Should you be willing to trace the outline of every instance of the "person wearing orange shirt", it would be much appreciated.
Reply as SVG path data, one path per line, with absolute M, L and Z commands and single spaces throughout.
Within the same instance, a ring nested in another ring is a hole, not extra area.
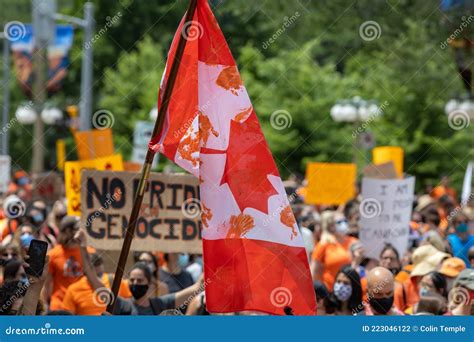
M 48 252 L 49 258 L 48 276 L 45 283 L 44 302 L 49 304 L 49 310 L 63 310 L 62 304 L 67 288 L 73 283 L 80 279 L 83 274 L 83 264 L 79 244 L 74 238 L 75 234 L 79 229 L 79 218 L 74 216 L 67 216 L 62 219 L 58 239 L 58 245 L 53 248 Z M 89 253 L 96 252 L 92 248 Z
M 94 291 L 86 276 L 82 276 L 78 281 L 70 285 L 67 289 L 62 303 L 63 309 L 68 311 L 75 315 L 100 315 L 105 311 L 108 299 L 111 293 L 110 290 L 113 279 L 113 275 L 104 273 L 103 259 L 98 254 L 94 253 L 90 257 L 90 261 L 98 278 L 100 278 L 105 287 Z M 131 298 L 131 293 L 126 282 L 122 280 L 119 290 L 119 296 L 126 298 Z M 83 260 L 84 265 L 87 262 Z
M 336 275 L 341 267 L 351 263 L 351 258 L 349 248 L 357 239 L 347 235 L 349 228 L 348 222 L 342 214 L 329 211 L 324 211 L 321 216 L 321 220 L 323 232 L 321 240 L 315 247 L 312 254 L 312 263 L 311 267 L 313 276 L 313 280 L 319 280 L 323 282 L 327 288 L 333 288 Z

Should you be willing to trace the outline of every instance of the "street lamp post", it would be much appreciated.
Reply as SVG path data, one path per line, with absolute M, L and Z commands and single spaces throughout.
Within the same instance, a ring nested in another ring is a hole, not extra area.
M 33 8 L 33 26 L 35 49 L 33 52 L 33 64 L 35 72 L 35 76 L 32 93 L 36 111 L 38 113 L 42 112 L 43 105 L 47 97 L 47 45 L 53 42 L 55 35 L 55 20 L 51 17 L 51 13 L 56 13 L 56 0 L 33 0 L 32 4 Z M 44 168 L 44 154 L 45 150 L 44 143 L 44 126 L 39 114 L 34 124 L 33 133 L 33 141 L 32 172 L 37 173 L 42 172 Z
M 2 130 L 1 149 L 1 155 L 9 155 L 9 148 L 8 143 L 9 141 L 8 136 L 8 129 L 6 129 L 8 125 L 9 117 L 9 103 L 10 91 L 9 87 L 10 71 L 9 46 L 9 41 L 5 35 L 1 33 L 0 37 L 3 41 L 3 78 L 2 82 L 3 90 L 3 103 L 2 120 L 2 124 L 3 132 Z
M 35 37 L 35 44 L 36 50 L 33 55 L 33 64 L 35 68 L 35 82 L 33 88 L 33 96 L 37 113 L 42 112 L 44 103 L 47 96 L 46 79 L 47 69 L 47 46 L 54 40 L 55 34 L 55 19 L 63 20 L 84 28 L 84 41 L 81 74 L 80 126 L 82 130 L 86 130 L 90 129 L 92 106 L 92 68 L 93 64 L 92 59 L 92 38 L 94 27 L 93 13 L 94 9 L 93 4 L 89 2 L 84 5 L 84 19 L 69 16 L 56 13 L 57 9 L 56 0 L 33 0 L 33 26 Z M 33 145 L 32 172 L 39 172 L 43 171 L 44 165 L 44 130 L 43 121 L 38 114 L 34 126 Z
M 474 97 L 468 93 L 467 95 L 459 97 L 455 97 L 451 99 L 446 103 L 445 108 L 445 112 L 448 116 L 454 113 L 458 112 L 467 115 L 469 118 L 469 120 L 474 120 Z
M 87 2 L 84 6 L 84 19 L 57 13 L 53 15 L 54 19 L 66 21 L 84 29 L 83 50 L 81 69 L 81 97 L 79 107 L 79 126 L 80 130 L 90 130 L 91 126 L 92 103 L 93 87 L 93 44 L 92 44 L 94 29 L 94 6 L 92 2 Z
M 330 114 L 334 121 L 339 122 L 348 122 L 353 123 L 354 132 L 356 132 L 361 122 L 369 120 L 382 114 L 381 110 L 374 100 L 365 100 L 358 96 L 351 99 L 339 100 L 331 109 Z M 353 134 L 354 139 L 353 144 L 354 149 L 353 156 L 353 162 L 358 166 L 358 151 L 357 147 L 358 143 L 358 134 Z

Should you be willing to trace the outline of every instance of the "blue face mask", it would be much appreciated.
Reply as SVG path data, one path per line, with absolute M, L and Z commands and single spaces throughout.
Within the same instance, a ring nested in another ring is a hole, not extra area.
M 17 182 L 19 186 L 23 186 L 29 183 L 29 181 L 27 177 L 23 177 L 19 178 Z
M 179 257 L 178 261 L 178 265 L 182 268 L 184 268 L 188 265 L 189 261 L 189 255 L 187 254 L 180 254 Z
M 40 212 L 38 213 L 37 213 L 33 215 L 32 216 L 32 220 L 36 223 L 40 223 L 44 221 L 44 215 Z
M 20 239 L 20 243 L 23 248 L 29 248 L 31 242 L 34 238 L 31 234 L 27 233 L 22 235 L 21 235 Z
M 429 296 L 431 293 L 429 289 L 425 287 L 420 287 L 419 291 L 419 295 L 420 297 Z

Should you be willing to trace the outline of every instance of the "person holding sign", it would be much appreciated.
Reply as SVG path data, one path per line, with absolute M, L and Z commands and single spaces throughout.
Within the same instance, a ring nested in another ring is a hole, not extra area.
M 95 291 L 85 275 L 67 288 L 63 301 L 63 309 L 68 311 L 75 315 L 100 315 L 105 308 L 106 304 L 101 305 L 100 298 L 98 298 L 101 292 Z M 90 262 L 96 275 L 105 285 L 108 290 L 112 284 L 113 275 L 104 272 L 104 265 L 102 257 L 96 253 L 90 254 Z M 79 238 L 81 245 L 81 253 L 83 264 L 88 266 L 88 261 L 84 259 L 89 256 L 85 245 L 82 244 L 80 236 L 85 233 L 81 230 L 76 234 L 76 238 Z M 126 281 L 122 280 L 119 291 L 119 295 L 127 298 L 131 297 Z M 106 291 L 103 287 L 102 291 Z
M 133 298 L 128 299 L 121 297 L 116 298 L 116 306 L 113 315 L 160 315 L 163 311 L 170 310 L 178 310 L 185 307 L 190 300 L 204 289 L 203 277 L 195 284 L 178 292 L 158 297 L 154 296 L 151 285 L 153 278 L 152 271 L 146 262 L 140 261 L 135 264 L 130 271 L 128 283 L 129 283 L 129 289 Z M 97 294 L 105 288 L 104 283 L 95 270 L 85 250 L 87 247 L 87 240 L 85 232 L 81 230 L 76 234 L 76 240 L 79 241 L 82 247 L 82 254 L 84 258 L 84 272 L 88 281 Z M 108 293 L 108 297 L 112 295 L 109 289 L 104 291 Z M 105 311 L 105 305 L 102 309 Z
M 70 285 L 79 280 L 83 273 L 83 266 L 79 243 L 74 237 L 79 228 L 79 218 L 74 216 L 65 216 L 61 222 L 58 238 L 58 245 L 53 248 L 48 252 L 49 260 L 48 276 L 46 280 L 44 295 L 45 303 L 49 303 L 49 310 L 63 310 L 62 302 L 67 289 Z M 90 249 L 90 252 L 94 252 L 94 249 Z

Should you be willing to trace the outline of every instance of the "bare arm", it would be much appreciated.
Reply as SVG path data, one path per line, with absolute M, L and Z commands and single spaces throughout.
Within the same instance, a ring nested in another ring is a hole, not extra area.
M 204 290 L 204 283 L 203 278 L 204 280 L 203 274 L 196 283 L 180 291 L 175 294 L 175 307 L 177 308 L 185 304 L 189 304 L 192 301 L 193 297 L 197 296 L 198 294 Z
M 48 308 L 50 302 L 53 290 L 53 278 L 52 274 L 48 273 L 47 272 L 46 276 L 43 293 L 42 292 L 42 297 L 45 304 Z
M 87 249 L 87 240 L 85 231 L 80 228 L 74 237 L 74 239 L 78 241 L 80 245 L 80 250 L 83 266 L 83 271 L 89 283 L 94 290 L 105 287 L 104 283 L 101 280 L 96 274 L 93 268 Z
M 47 276 L 49 257 L 46 257 L 42 276 L 39 278 L 32 276 L 27 277 L 29 281 L 29 285 L 23 300 L 23 302 L 20 310 L 19 315 L 35 315 L 37 307 L 43 286 L 45 283 L 48 276 Z
M 322 281 L 322 276 L 324 268 L 323 264 L 317 261 L 313 260 L 311 263 L 311 272 L 313 279 L 313 280 L 317 280 Z

